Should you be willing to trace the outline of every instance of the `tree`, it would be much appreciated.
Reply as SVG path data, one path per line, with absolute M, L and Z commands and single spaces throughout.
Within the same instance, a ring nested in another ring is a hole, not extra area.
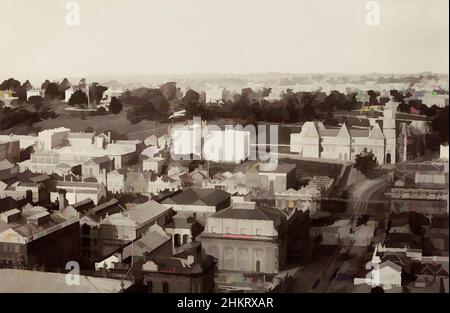
M 52 100 L 61 98 L 60 96 L 59 87 L 58 83 L 54 82 L 51 82 L 47 84 L 45 91 L 45 95 L 44 97 L 49 100 Z
M 64 78 L 62 82 L 58 85 L 59 91 L 62 96 L 65 96 L 65 91 L 71 87 L 71 85 L 68 79 L 66 78 Z
M 87 105 L 88 103 L 88 99 L 86 93 L 80 90 L 78 90 L 73 93 L 68 102 L 69 105 L 72 106 L 78 106 L 83 107 Z
M 17 89 L 21 86 L 20 81 L 17 80 L 13 78 L 10 78 L 4 81 L 0 84 L 0 90 L 10 90 L 17 91 Z
M 366 175 L 377 166 L 377 160 L 373 153 L 371 152 L 365 152 L 365 151 L 355 156 L 355 168 L 359 170 L 362 174 Z
M 192 89 L 189 89 L 181 100 L 182 105 L 191 116 L 201 113 L 201 106 L 199 105 L 200 97 L 199 93 Z
M 33 104 L 36 110 L 40 110 L 42 108 L 44 101 L 44 99 L 40 96 L 32 96 L 28 99 L 28 103 Z
M 90 85 L 89 90 L 89 101 L 94 104 L 98 105 L 102 99 L 103 97 L 103 93 L 109 88 L 104 86 L 103 86 L 96 82 L 94 82 Z
M 172 101 L 172 100 L 176 99 L 177 93 L 177 83 L 175 82 L 167 82 L 160 86 L 160 90 L 161 92 L 168 101 Z
M 440 109 L 435 117 L 432 121 L 432 128 L 437 134 L 441 143 L 446 144 L 448 144 L 449 140 L 449 107 L 448 105 L 441 109 Z
M 122 102 L 116 97 L 112 97 L 109 107 L 109 111 L 114 114 L 117 114 L 121 112 L 123 108 Z
M 374 91 L 375 90 L 368 90 L 367 93 L 369 96 L 369 104 L 370 106 L 379 105 L 379 103 L 378 99 L 379 93 Z

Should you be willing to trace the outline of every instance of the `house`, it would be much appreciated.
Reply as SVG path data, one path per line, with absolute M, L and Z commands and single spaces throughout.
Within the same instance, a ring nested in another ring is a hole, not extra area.
M 55 149 L 64 146 L 67 142 L 68 134 L 70 133 L 70 129 L 63 127 L 57 128 L 44 130 L 39 132 L 37 138 L 35 145 L 36 150 L 46 150 L 46 151 Z
M 80 236 L 81 240 L 80 253 L 80 261 L 84 268 L 92 268 L 94 264 L 104 258 L 103 251 L 100 243 L 102 242 L 101 238 L 100 225 L 101 220 L 107 216 L 124 211 L 120 206 L 117 200 L 115 198 L 82 212 L 80 219 Z M 66 211 L 70 206 L 63 210 Z
M 33 89 L 35 88 L 31 89 L 26 92 L 26 96 L 27 100 L 28 101 L 30 97 L 37 96 L 35 97 L 40 97 L 44 98 L 45 92 L 45 90 L 39 89 Z
M 270 171 L 262 170 L 258 165 L 258 173 L 260 181 L 259 188 L 263 190 L 272 190 L 275 192 L 286 191 L 287 189 L 295 187 L 296 177 L 296 164 L 279 163 L 275 169 Z
M 105 186 L 102 182 L 74 181 L 64 181 L 59 181 L 56 185 L 56 189 L 61 189 L 66 191 L 65 196 L 69 204 L 73 204 L 83 200 L 90 199 L 94 202 L 95 205 L 99 204 L 101 201 L 106 200 L 107 195 Z M 51 201 L 54 202 L 58 200 L 59 194 L 57 190 L 51 192 Z
M 156 173 L 160 173 L 163 165 L 165 163 L 166 159 L 160 156 L 156 156 L 150 157 L 147 156 L 146 158 L 142 160 L 142 167 L 143 171 L 152 171 Z
M 209 293 L 214 291 L 214 275 L 215 263 L 212 257 L 203 253 L 200 242 L 192 242 L 183 246 L 181 251 L 171 256 L 158 256 L 150 257 L 142 266 L 143 284 L 146 286 L 149 293 Z
M 165 174 L 162 175 L 158 176 L 154 175 L 150 181 L 148 183 L 148 192 L 153 195 L 156 195 L 165 190 L 172 191 L 172 192 L 180 189 L 181 187 L 181 180 L 172 178 Z
M 205 189 L 191 188 L 193 189 L 188 189 L 174 195 L 162 201 L 162 204 L 169 208 L 171 208 L 179 214 L 186 216 L 195 216 L 200 223 L 204 224 L 208 216 L 214 213 L 230 206 L 230 194 L 222 190 L 210 189 Z
M 205 229 L 195 218 L 191 217 L 180 217 L 174 216 L 164 227 L 166 232 L 172 237 L 172 248 L 174 253 L 179 250 L 180 247 L 190 242 L 194 241 L 197 236 Z
M 449 242 L 449 223 L 448 216 L 444 216 L 431 216 L 431 224 L 424 227 L 425 232 L 423 237 L 429 240 L 434 251 L 429 252 L 444 251 L 448 252 Z
M 243 172 L 239 171 L 235 173 L 233 173 L 226 171 L 228 172 L 219 173 L 215 175 L 213 179 L 203 180 L 202 188 L 210 188 L 219 189 L 227 192 L 233 195 L 246 195 L 250 192 L 250 188 L 246 184 L 246 176 Z
M 124 192 L 129 193 L 142 193 L 144 194 L 149 192 L 148 187 L 150 182 L 155 174 L 153 172 L 143 171 L 145 172 L 135 171 L 129 171 L 126 173 L 126 177 L 124 183 Z
M 106 180 L 106 176 L 110 171 L 114 170 L 114 165 L 112 161 L 109 157 L 105 156 L 101 157 L 99 157 L 93 158 L 87 161 L 82 164 L 82 175 L 86 177 L 102 177 Z
M 443 160 L 447 160 L 448 162 L 449 158 L 449 146 L 448 144 L 446 145 L 440 145 L 440 159 Z
M 416 120 L 409 123 L 397 120 L 397 103 L 391 101 L 384 105 L 383 117 L 380 121 L 367 128 L 348 128 L 345 121 L 340 128 L 328 128 L 319 122 L 305 122 L 300 133 L 291 135 L 290 148 L 291 152 L 298 153 L 302 157 L 336 159 L 341 161 L 354 160 L 357 155 L 364 151 L 373 153 L 379 163 L 384 164 L 395 163 L 409 160 L 424 154 L 426 142 L 425 140 L 430 131 L 427 121 L 422 121 Z
M 250 154 L 250 131 L 244 130 L 242 126 L 238 125 L 232 128 L 218 129 L 207 126 L 206 121 L 198 121 L 194 119 L 194 121 L 188 121 L 187 125 L 175 127 L 171 128 L 171 152 L 172 156 L 179 160 L 184 159 L 202 158 L 209 161 L 228 163 L 240 163 L 248 158 Z
M 60 207 L 60 211 L 66 210 L 66 214 L 70 212 L 70 214 L 75 215 L 74 213 L 76 213 L 76 215 L 83 215 L 87 213 L 90 210 L 96 206 L 92 200 L 93 199 L 85 199 L 83 200 L 78 202 L 63 208 L 64 207 Z
M 123 193 L 125 189 L 125 175 L 123 171 L 119 170 L 113 170 L 115 171 L 107 172 L 107 190 L 115 194 L 118 193 Z
M 382 243 L 378 244 L 378 251 L 383 252 L 416 252 L 416 251 L 421 253 L 422 249 L 421 243 L 418 238 L 413 235 L 409 233 L 387 233 Z
M 203 140 L 203 158 L 208 161 L 228 163 L 240 163 L 246 160 L 250 155 L 250 132 L 248 131 L 234 129 L 216 130 L 210 130 L 206 129 Z
M 410 213 L 408 212 L 402 212 L 400 213 L 391 213 L 389 217 L 388 228 L 388 232 L 391 233 L 406 233 L 406 234 L 410 233 Z
M 4 138 L 0 138 L 0 161 L 7 160 L 12 163 L 16 163 L 20 161 L 20 144 L 19 140 L 8 137 L 2 137 Z
M 430 92 L 428 92 L 424 94 L 421 98 L 422 103 L 428 106 L 429 107 L 433 107 L 431 106 L 435 105 L 438 107 L 442 108 L 448 105 L 449 103 L 449 95 L 447 94 L 438 94 L 434 91 Z
M 402 286 L 402 267 L 393 262 L 389 260 L 376 265 L 372 272 L 372 287 L 379 286 L 385 289 L 390 289 Z
M 308 182 L 308 186 L 313 188 L 321 192 L 322 195 L 325 196 L 328 194 L 334 183 L 334 179 L 327 176 L 315 176 Z
M 131 244 L 124 247 L 122 255 L 122 260 L 126 261 L 129 258 L 133 257 L 133 264 L 141 267 L 148 259 L 154 256 L 172 256 L 172 251 L 171 236 L 165 232 L 163 228 L 157 224 L 153 224 L 143 236 L 136 240 Z
M 400 203 L 404 200 L 416 200 L 411 202 L 426 200 L 446 200 L 448 196 L 448 187 L 446 175 L 444 172 L 444 167 L 431 163 L 424 163 L 412 164 L 405 164 L 397 165 L 393 177 L 393 185 L 387 195 L 393 200 L 392 203 Z
M 278 273 L 283 267 L 286 261 L 287 243 L 285 233 L 287 222 L 289 216 L 280 210 L 276 209 L 262 208 L 256 207 L 254 202 L 246 203 L 235 203 L 234 201 L 233 206 L 217 212 L 208 217 L 204 232 L 199 237 L 205 250 L 210 255 L 214 256 L 218 261 L 218 270 L 241 272 L 248 272 L 274 274 Z
M 414 263 L 414 273 L 416 277 L 415 286 L 425 288 L 423 287 L 428 287 L 439 281 L 444 278 L 449 278 L 449 269 L 448 262 L 441 263 L 435 262 L 431 263 L 425 262 L 427 263 Z
M 11 267 L 32 268 L 38 266 L 44 266 L 48 270 L 64 269 L 68 261 L 77 261 L 79 256 L 79 245 L 80 239 L 79 234 L 80 230 L 78 217 L 66 218 L 58 212 L 54 213 L 50 213 L 47 209 L 42 207 L 29 205 L 20 211 L 15 209 L 1 213 L 0 226 L 0 267 Z
M 15 165 L 6 159 L 0 161 L 0 181 L 3 180 L 13 177 L 17 176 L 19 172 L 19 166 Z
M 133 206 L 125 211 L 108 215 L 101 219 L 100 223 L 101 237 L 101 246 L 103 250 L 103 255 L 107 255 L 110 253 L 117 251 L 117 249 L 141 237 L 153 224 L 157 224 L 163 226 L 169 221 L 171 216 L 174 214 L 173 210 L 153 200 L 146 201 L 147 202 Z
M 157 139 L 156 135 L 153 134 L 151 135 L 144 140 L 144 144 L 147 146 L 157 146 L 158 144 L 158 137 Z
M 208 174 L 206 170 L 198 169 L 196 169 L 188 173 L 185 173 L 179 176 L 181 180 L 183 188 L 184 187 L 198 187 L 196 188 L 202 187 L 204 181 L 208 179 Z
M 280 209 L 290 209 L 288 210 L 298 209 L 302 211 L 310 210 L 311 215 L 320 210 L 321 204 L 321 195 L 320 191 L 313 187 L 308 185 L 297 190 L 291 188 L 285 191 L 275 192 L 274 194 L 275 206 Z

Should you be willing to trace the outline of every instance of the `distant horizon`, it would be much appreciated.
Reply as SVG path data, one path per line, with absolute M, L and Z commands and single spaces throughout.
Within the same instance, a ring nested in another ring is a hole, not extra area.
M 439 73 L 431 71 L 418 72 L 402 73 L 375 72 L 359 73 L 331 72 L 327 73 L 321 72 L 299 73 L 295 72 L 277 72 L 272 71 L 268 72 L 251 72 L 247 73 L 219 72 L 208 72 L 202 73 L 198 72 L 186 73 L 173 73 L 169 74 L 157 73 L 140 74 L 126 73 L 111 73 L 82 75 L 68 75 L 55 77 L 45 76 L 45 74 L 40 74 L 40 78 L 23 77 L 15 75 L 0 75 L 0 82 L 10 78 L 18 79 L 22 83 L 28 80 L 34 83 L 48 79 L 50 81 L 60 81 L 65 78 L 69 80 L 74 79 L 96 79 L 115 80 L 120 81 L 121 79 L 156 78 L 173 79 L 180 78 L 185 79 L 194 76 L 200 77 L 214 76 L 226 78 L 239 77 L 260 76 L 271 75 L 280 77 L 273 77 L 273 78 L 304 76 L 320 75 L 327 76 L 371 76 L 394 77 L 401 77 L 427 75 L 436 75 L 436 76 L 449 78 L 449 73 Z

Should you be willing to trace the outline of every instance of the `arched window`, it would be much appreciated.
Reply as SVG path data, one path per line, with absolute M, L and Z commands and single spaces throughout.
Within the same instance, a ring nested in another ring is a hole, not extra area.
M 180 236 L 179 234 L 175 234 L 174 237 L 174 246 L 176 247 L 180 247 L 181 243 Z
M 83 224 L 82 229 L 82 234 L 87 235 L 91 234 L 90 233 L 90 226 L 86 224 Z
M 163 282 L 162 287 L 162 292 L 165 293 L 169 293 L 169 286 L 168 282 Z
M 147 284 L 147 291 L 150 293 L 154 292 L 153 291 L 153 286 L 152 281 L 148 281 Z

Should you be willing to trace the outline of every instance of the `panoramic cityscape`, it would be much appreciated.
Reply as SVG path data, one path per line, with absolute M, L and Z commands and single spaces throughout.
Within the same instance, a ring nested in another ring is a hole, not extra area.
M 11 39 L 0 68 L 0 293 L 410 293 L 449 293 L 449 146 L 448 1 L 347 1 L 343 4 L 326 4 L 335 14 L 320 12 L 309 17 L 305 12 L 325 5 L 323 1 L 260 1 L 218 1 L 214 4 L 207 1 L 150 1 L 132 5 L 124 1 L 39 1 L 35 2 L 0 0 L 16 16 L 0 20 L 0 29 L 21 36 L 39 35 L 39 40 Z M 247 299 L 243 307 L 274 307 L 271 298 Z M 202 300 L 196 304 L 207 309 L 215 304 Z M 178 307 L 196 307 L 185 298 Z M 33 15 L 38 9 L 49 13 L 46 18 Z M 420 14 L 423 23 L 415 23 Z

